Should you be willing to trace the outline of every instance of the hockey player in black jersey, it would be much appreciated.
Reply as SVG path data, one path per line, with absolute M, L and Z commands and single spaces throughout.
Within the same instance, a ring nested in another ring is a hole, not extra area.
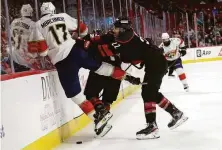
M 119 92 L 121 81 L 122 80 L 117 80 L 110 77 L 99 75 L 95 73 L 92 71 L 90 71 L 87 81 L 84 93 L 86 96 L 87 100 L 90 100 L 93 104 L 102 103 L 102 101 L 108 110 L 110 109 L 110 105 L 117 99 L 117 96 Z M 112 59 L 110 59 L 110 54 L 107 54 L 104 50 L 101 54 L 100 52 L 94 53 L 94 56 L 96 60 L 106 62 L 113 65 L 114 66 L 121 68 L 121 60 L 116 57 Z M 101 35 L 100 29 L 99 31 L 98 29 L 94 31 L 94 33 L 93 37 Z M 100 95 L 101 91 L 103 93 Z M 111 51 L 111 53 L 115 53 L 113 52 Z M 100 101 L 100 97 L 102 97 L 101 99 Z
M 95 106 L 99 104 L 103 104 L 108 111 L 110 110 L 110 106 L 117 98 L 119 91 L 121 83 L 121 80 L 117 80 L 113 78 L 105 76 L 99 75 L 92 71 L 90 71 L 89 74 L 85 88 L 84 92 L 84 96 L 85 94 L 87 100 L 88 100 Z M 101 53 L 99 50 L 103 50 L 101 49 L 97 50 L 99 51 L 94 51 L 93 56 L 97 61 L 101 61 L 106 62 L 113 65 L 114 66 L 121 68 L 121 62 L 117 57 L 112 59 L 110 59 L 110 52 L 108 55 L 105 51 Z M 96 134 L 98 134 L 101 136 L 103 136 L 105 132 L 106 132 L 112 128 L 112 125 L 108 124 L 109 125 L 103 126 L 106 128 L 96 132 Z M 94 37 L 98 36 L 101 33 L 99 29 L 95 30 L 91 36 Z M 83 38 L 86 40 L 90 40 L 90 36 L 88 34 L 88 37 Z M 98 114 L 95 114 L 95 119 L 98 118 Z M 102 94 L 99 93 L 103 92 L 102 93 Z M 99 132 L 104 132 L 102 133 Z
M 82 39 L 79 38 L 75 39 L 77 42 L 77 47 L 84 47 L 84 51 L 87 51 L 88 56 L 93 59 L 93 60 L 99 64 L 103 63 L 105 67 L 101 67 L 96 71 L 90 71 L 84 93 L 86 97 L 87 100 L 91 102 L 95 110 L 95 114 L 93 115 L 95 124 L 96 126 L 100 120 L 102 116 L 101 109 L 109 112 L 109 105 L 113 103 L 114 99 L 115 101 L 119 92 L 119 91 L 121 80 L 126 80 L 133 84 L 135 84 L 136 80 L 138 84 L 139 83 L 141 82 L 136 78 L 128 74 L 123 70 L 120 67 L 121 62 L 119 59 L 119 57 L 115 56 L 115 55 L 114 51 L 109 51 L 98 42 L 99 43 L 93 42 L 94 38 L 91 39 L 91 34 L 90 36 L 89 34 Z M 99 128 L 100 129 L 96 128 L 95 129 L 96 134 L 102 137 L 108 133 L 111 129 L 113 125 L 107 124 L 108 120 L 107 122 L 103 124 L 103 126 Z M 103 100 L 102 102 L 99 98 L 99 93 L 103 90 Z M 92 37 L 96 37 L 94 34 Z
M 136 133 L 138 139 L 148 139 L 159 138 L 158 131 L 158 127 L 156 123 L 156 105 L 162 108 L 166 111 L 172 116 L 172 120 L 169 122 L 168 127 L 172 129 L 176 128 L 183 123 L 189 118 L 181 111 L 174 105 L 159 91 L 162 81 L 163 76 L 167 73 L 167 62 L 161 50 L 161 49 L 145 40 L 141 37 L 136 34 L 131 27 L 131 21 L 124 17 L 120 17 L 115 21 L 114 25 L 113 34 L 107 34 L 99 37 L 99 41 L 103 42 L 102 48 L 108 51 L 111 49 L 116 51 L 119 55 L 122 62 L 127 63 L 135 64 L 140 62 L 145 64 L 145 70 L 144 83 L 148 83 L 142 85 L 142 96 L 144 103 L 144 109 L 147 126 L 141 130 Z M 110 41 L 116 41 L 111 43 Z

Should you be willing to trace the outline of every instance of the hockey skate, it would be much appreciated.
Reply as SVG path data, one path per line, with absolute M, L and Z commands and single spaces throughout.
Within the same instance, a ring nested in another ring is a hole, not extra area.
M 96 135 L 95 137 L 97 138 L 98 137 L 103 137 L 112 129 L 112 125 L 111 125 L 107 123 L 105 124 L 100 128 L 96 130 L 95 129 Z
M 95 131 L 97 136 L 102 136 L 102 137 L 104 136 L 111 130 L 112 126 L 106 123 L 112 118 L 113 114 L 108 111 L 102 104 L 100 104 L 96 106 L 96 110 L 97 110 L 95 114 L 94 115 L 95 121 L 94 119 L 95 127 Z
M 174 129 L 178 127 L 188 120 L 188 117 L 185 116 L 183 112 L 182 112 L 177 109 L 176 109 L 174 113 L 172 114 L 173 118 L 172 119 L 169 123 L 168 126 L 170 129 Z
M 189 88 L 188 84 L 183 84 L 184 88 L 185 91 L 188 92 L 189 92 Z
M 151 139 L 155 139 L 160 137 L 159 134 L 159 130 L 155 122 L 151 123 L 148 123 L 146 128 L 141 130 L 136 133 L 137 139 L 140 140 Z

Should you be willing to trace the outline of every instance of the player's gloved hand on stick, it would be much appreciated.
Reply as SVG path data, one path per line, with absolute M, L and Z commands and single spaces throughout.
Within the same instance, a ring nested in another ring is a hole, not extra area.
M 140 85 L 141 83 L 140 78 L 135 77 L 127 74 L 125 78 L 125 80 L 129 82 L 134 85 Z
M 182 56 L 186 55 L 186 53 L 187 53 L 185 48 L 181 48 L 179 51 L 179 52 L 181 55 Z

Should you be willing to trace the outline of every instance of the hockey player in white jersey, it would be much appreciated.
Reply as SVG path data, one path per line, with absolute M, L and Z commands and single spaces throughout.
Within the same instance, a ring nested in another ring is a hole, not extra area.
M 178 38 L 170 38 L 168 33 L 162 33 L 162 42 L 159 47 L 162 47 L 164 51 L 164 54 L 166 58 L 168 61 L 168 67 L 172 68 L 173 67 L 177 74 L 179 78 L 182 83 L 185 90 L 185 91 L 189 91 L 189 88 L 186 77 L 183 67 L 182 63 L 181 56 L 183 56 L 186 54 L 186 50 L 185 45 L 183 40 Z
M 58 75 L 62 86 L 65 92 L 66 96 L 76 103 L 81 108 L 84 113 L 88 115 L 90 119 L 94 120 L 95 124 L 95 130 L 96 134 L 102 136 L 106 134 L 111 128 L 111 126 L 108 128 L 104 128 L 107 124 L 112 115 L 108 110 L 106 110 L 103 104 L 96 104 L 93 106 L 91 102 L 86 99 L 81 90 L 78 73 L 80 68 L 84 67 L 83 68 L 91 70 L 101 75 L 110 76 L 117 79 L 123 79 L 127 74 L 122 70 L 120 68 L 114 67 L 106 63 L 97 62 L 86 52 L 90 45 L 89 41 L 80 40 L 78 39 L 74 40 L 71 36 L 70 32 L 77 30 L 77 20 L 65 13 L 55 14 L 55 9 L 54 5 L 50 2 L 44 2 L 41 7 L 41 16 L 40 20 L 36 22 L 36 30 L 33 31 L 29 43 L 29 51 L 34 52 L 38 51 L 41 56 L 45 56 L 48 55 L 58 71 Z M 81 23 L 80 26 L 80 36 L 83 36 L 87 34 L 87 27 Z
M 36 68 L 36 66 L 38 63 L 39 62 L 35 59 L 32 58 L 37 56 L 37 53 L 32 53 L 32 54 L 28 52 L 28 40 L 32 30 L 35 25 L 35 22 L 31 19 L 33 15 L 33 9 L 30 4 L 24 4 L 21 9 L 21 18 L 17 18 L 12 21 L 11 26 L 11 32 L 13 43 L 13 50 L 12 57 L 15 62 L 21 65 L 31 68 Z

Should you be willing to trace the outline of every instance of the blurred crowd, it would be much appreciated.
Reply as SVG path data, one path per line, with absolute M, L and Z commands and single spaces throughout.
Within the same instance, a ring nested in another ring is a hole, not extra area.
M 10 50 L 8 39 L 7 29 L 6 24 L 6 13 L 4 5 L 2 5 L 1 14 L 1 54 L 0 52 L 1 58 L 1 74 L 9 74 L 13 72 L 11 65 L 12 66 L 13 64 L 14 68 L 14 72 L 18 72 L 34 70 L 54 69 L 54 67 L 51 63 L 48 57 L 44 58 L 44 59 L 40 57 L 34 58 L 28 58 L 30 59 L 26 61 L 29 62 L 30 62 L 31 65 L 22 65 L 17 61 L 15 59 L 11 59 Z M 10 24 L 15 19 L 21 17 L 20 13 L 21 7 L 24 4 L 29 4 L 34 6 L 33 1 L 31 0 L 25 0 L 21 2 L 21 1 L 16 2 L 8 1 L 10 3 L 8 4 L 9 20 Z M 36 15 L 34 13 L 32 20 L 36 20 L 34 16 Z M 12 39 L 12 50 L 14 50 L 13 44 L 14 44 Z
M 178 22 L 177 28 L 173 28 L 171 32 L 173 37 L 178 37 L 183 38 L 187 46 L 190 46 L 191 48 L 196 47 L 214 46 L 218 46 L 222 44 L 222 23 L 220 19 L 220 14 L 216 14 L 214 15 L 208 11 L 204 12 L 203 11 L 197 13 L 197 19 L 195 23 L 193 20 L 189 22 L 189 28 L 187 31 L 187 23 L 185 18 L 181 18 L 179 24 Z M 191 16 L 192 18 L 194 17 L 192 16 Z
M 187 33 L 187 25 L 185 16 L 178 19 L 176 27 L 168 31 L 173 37 L 178 37 L 183 38 L 187 46 L 191 47 L 195 47 L 197 46 L 201 47 L 205 46 L 222 45 L 222 24 L 220 18 L 220 13 L 213 15 L 212 12 L 206 11 L 196 12 L 197 16 L 196 25 L 196 31 L 195 28 L 195 24 L 193 20 L 189 18 L 189 30 Z M 44 58 L 39 57 L 32 59 L 27 60 L 33 65 L 29 66 L 24 66 L 20 64 L 14 60 L 10 62 L 10 52 L 7 35 L 6 28 L 6 18 L 4 6 L 2 4 L 1 15 L 1 74 L 7 74 L 12 73 L 11 65 L 13 64 L 15 72 L 27 71 L 32 70 L 54 69 L 54 66 L 49 62 L 51 61 L 47 58 L 48 57 Z M 92 6 L 92 1 L 87 0 L 83 0 L 83 5 L 86 7 L 82 7 L 82 13 L 81 18 L 89 27 L 90 31 L 95 28 L 102 29 L 104 32 L 110 28 L 113 22 L 113 12 L 115 17 L 121 14 L 126 15 L 127 12 L 125 8 L 127 4 L 125 0 L 122 1 L 125 2 L 121 4 L 123 9 L 120 11 L 118 4 L 118 0 L 114 1 L 114 6 L 115 10 L 113 11 L 110 3 L 105 3 L 104 5 L 106 10 L 105 19 L 102 10 L 102 3 L 96 3 L 95 12 L 93 11 Z M 136 32 L 146 38 L 151 38 L 155 44 L 160 44 L 161 40 L 160 38 L 163 25 L 163 21 L 156 18 L 150 15 L 143 16 L 145 21 L 145 31 L 142 35 L 141 30 L 141 19 L 139 13 L 137 17 L 134 21 L 133 27 L 134 27 Z M 22 5 L 29 3 L 34 8 L 34 0 L 25 0 L 16 2 L 9 0 L 9 15 L 10 23 L 16 18 L 20 17 L 20 10 Z M 61 2 L 54 0 L 54 3 L 57 8 L 57 14 L 63 10 Z M 72 11 L 68 8 L 72 7 L 76 7 L 76 5 L 69 5 L 67 0 L 67 11 Z M 33 20 L 36 21 L 34 13 L 33 15 Z M 40 0 L 41 3 L 46 0 Z M 190 18 L 193 18 L 192 13 Z M 96 14 L 94 17 L 94 12 Z

